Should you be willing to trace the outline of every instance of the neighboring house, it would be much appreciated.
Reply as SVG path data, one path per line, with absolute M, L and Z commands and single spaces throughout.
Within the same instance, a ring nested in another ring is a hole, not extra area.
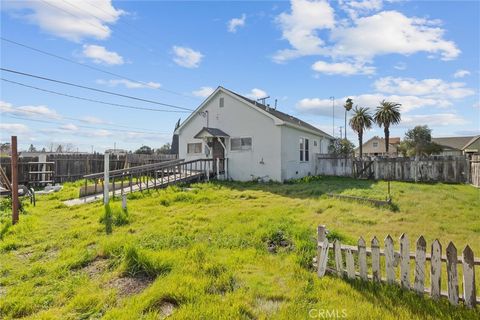
M 454 137 L 432 138 L 432 142 L 439 144 L 443 149 L 439 155 L 445 155 L 443 156 L 452 155 L 477 154 L 479 154 L 480 150 L 480 135 L 476 136 Z
M 234 180 L 245 181 L 256 179 L 282 181 L 314 174 L 315 170 L 315 154 L 328 152 L 328 146 L 332 137 L 319 129 L 301 120 L 243 96 L 222 87 L 218 87 L 175 131 L 178 136 L 179 158 L 186 161 L 203 158 L 227 158 L 227 177 Z
M 363 156 L 387 156 L 385 149 L 385 139 L 377 136 L 370 139 L 363 144 Z M 390 137 L 389 140 L 389 149 L 388 156 L 398 156 L 398 147 L 400 143 L 400 137 Z M 355 148 L 355 155 L 359 157 L 359 148 Z

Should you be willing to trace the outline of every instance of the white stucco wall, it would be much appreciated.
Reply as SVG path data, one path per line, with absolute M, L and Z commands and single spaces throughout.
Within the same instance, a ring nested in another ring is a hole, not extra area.
M 193 138 L 202 128 L 207 126 L 207 119 L 199 114 L 200 111 L 208 111 L 209 127 L 221 129 L 232 138 L 241 137 L 252 137 L 252 149 L 247 151 L 230 151 L 230 139 L 226 139 L 229 178 L 241 181 L 248 181 L 258 177 L 281 181 L 281 126 L 275 125 L 274 120 L 239 100 L 225 93 L 220 91 L 208 101 L 206 105 L 194 115 L 192 119 L 179 129 L 179 157 L 187 161 L 205 157 L 204 153 L 195 155 L 187 154 L 187 143 L 198 142 L 203 140 Z M 224 97 L 224 108 L 219 107 L 219 97 Z M 204 145 L 202 151 L 206 150 Z
M 287 126 L 282 126 L 282 132 L 281 136 L 282 144 L 282 181 L 294 178 L 300 178 L 309 175 L 314 175 L 316 171 L 315 168 L 316 163 L 315 159 L 317 153 L 327 153 L 328 151 L 329 140 L 325 137 Z M 300 138 L 305 138 L 309 139 L 309 161 L 300 161 L 300 149 L 299 142 Z M 315 140 L 317 142 L 317 146 L 313 145 Z

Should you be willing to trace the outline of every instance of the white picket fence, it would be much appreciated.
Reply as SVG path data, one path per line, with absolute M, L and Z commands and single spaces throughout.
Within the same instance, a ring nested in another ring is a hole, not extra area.
M 433 298 L 447 297 L 452 304 L 458 305 L 461 300 L 466 307 L 474 308 L 476 304 L 480 304 L 480 300 L 476 299 L 475 272 L 475 265 L 480 265 L 480 259 L 475 259 L 473 251 L 468 245 L 464 249 L 461 257 L 457 256 L 457 249 L 451 241 L 446 248 L 446 255 L 442 255 L 442 246 L 437 239 L 431 244 L 431 254 L 427 253 L 427 244 L 423 236 L 419 237 L 416 243 L 416 253 L 411 252 L 408 238 L 404 233 L 400 238 L 400 251 L 394 251 L 394 241 L 389 234 L 384 241 L 384 250 L 380 249 L 380 243 L 375 236 L 371 241 L 371 248 L 367 248 L 365 240 L 360 236 L 357 246 L 342 245 L 338 239 L 329 244 L 326 234 L 326 227 L 321 224 L 318 228 L 318 247 L 317 266 L 318 276 L 323 277 L 327 271 L 342 277 L 346 276 L 351 279 L 358 277 L 366 281 L 370 280 L 378 282 L 385 282 L 390 284 L 399 283 L 404 288 L 412 290 L 420 294 L 428 294 Z M 447 280 L 447 292 L 441 291 L 442 273 L 442 262 L 446 262 Z M 459 295 L 459 281 L 457 265 L 462 264 L 463 276 L 463 295 Z M 328 253 L 331 248 L 334 252 L 335 268 L 329 268 L 327 264 L 328 260 Z M 426 261 L 430 261 L 430 287 L 426 285 Z M 410 282 L 410 260 L 414 261 L 414 279 L 413 286 Z M 385 256 L 385 278 L 381 275 L 381 256 Z M 371 268 L 372 272 L 368 272 L 367 256 L 370 257 Z M 399 265 L 399 272 L 400 278 L 398 283 L 396 278 L 396 269 Z M 357 258 L 358 270 L 356 272 L 354 254 Z M 344 252 L 346 264 L 345 269 L 342 252 Z

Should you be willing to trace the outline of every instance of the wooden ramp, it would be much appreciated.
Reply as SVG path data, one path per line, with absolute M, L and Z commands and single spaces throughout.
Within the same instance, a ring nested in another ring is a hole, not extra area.
M 196 181 L 207 181 L 213 177 L 224 174 L 224 172 L 218 170 L 226 166 L 220 163 L 224 159 L 199 159 L 185 162 L 182 158 L 179 160 L 175 160 L 123 169 L 110 171 L 110 180 L 109 189 L 111 197 L 121 196 L 123 194 L 152 189 L 164 188 L 170 185 L 181 183 Z M 64 204 L 71 206 L 88 203 L 103 199 L 103 173 L 85 175 L 85 185 L 80 191 L 80 198 L 65 201 Z

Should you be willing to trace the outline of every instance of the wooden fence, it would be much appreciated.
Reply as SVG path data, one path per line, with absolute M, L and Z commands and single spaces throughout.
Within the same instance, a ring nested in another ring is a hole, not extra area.
M 318 276 L 323 277 L 327 271 L 342 277 L 346 276 L 351 279 L 358 277 L 363 280 L 368 281 L 385 282 L 389 284 L 400 284 L 403 288 L 412 290 L 420 294 L 426 293 L 435 299 L 446 296 L 452 305 L 458 305 L 459 301 L 463 301 L 464 305 L 473 309 L 480 301 L 476 298 L 475 265 L 480 265 L 480 259 L 475 259 L 472 249 L 467 245 L 463 251 L 461 258 L 457 254 L 457 249 L 453 243 L 449 242 L 445 255 L 442 255 L 442 244 L 436 239 L 431 246 L 431 254 L 427 253 L 427 244 L 424 237 L 420 236 L 416 243 L 416 252 L 410 252 L 409 238 L 404 233 L 400 238 L 400 251 L 394 251 L 394 241 L 389 234 L 384 241 L 384 250 L 380 249 L 380 242 L 375 236 L 371 241 L 371 248 L 367 248 L 365 240 L 360 236 L 357 246 L 342 245 L 338 239 L 329 244 L 326 234 L 326 227 L 322 225 L 318 227 L 318 247 L 317 266 Z M 447 284 L 447 292 L 441 291 L 442 277 L 442 262 L 446 262 Z M 458 264 L 462 265 L 463 277 L 463 294 L 459 294 L 459 275 Z M 335 268 L 328 267 L 329 248 L 333 250 Z M 413 284 L 410 283 L 411 275 L 410 259 L 414 261 L 414 279 Z M 382 277 L 381 268 L 381 256 L 384 256 L 385 273 L 386 277 Z M 426 274 L 426 261 L 430 261 L 430 273 Z M 399 274 L 399 283 L 396 279 L 398 265 L 400 267 Z M 358 273 L 355 267 L 355 257 L 358 265 Z M 430 286 L 426 282 L 426 275 L 430 280 Z M 344 268 L 343 255 L 345 256 L 346 268 Z M 371 265 L 371 275 L 368 269 L 369 264 Z M 369 263 L 367 263 L 367 256 L 371 257 Z
M 470 180 L 471 184 L 477 187 L 480 187 L 480 155 L 473 155 L 470 161 L 470 174 L 471 178 Z

